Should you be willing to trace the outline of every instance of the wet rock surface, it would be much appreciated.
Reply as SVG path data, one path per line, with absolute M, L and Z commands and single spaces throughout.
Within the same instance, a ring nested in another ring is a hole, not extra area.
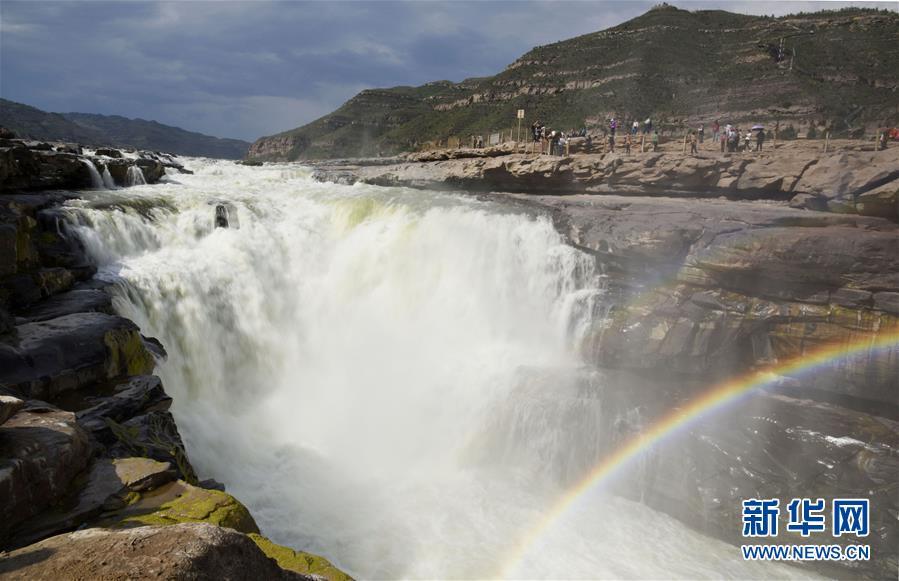
M 636 369 L 649 373 L 699 377 L 742 370 L 787 360 L 840 340 L 847 345 L 899 333 L 899 315 L 892 300 L 899 287 L 899 226 L 887 220 L 799 211 L 784 206 L 711 200 L 684 200 L 611 196 L 509 196 L 512 201 L 548 212 L 560 232 L 574 245 L 595 255 L 608 277 L 607 318 L 583 347 L 600 366 Z M 899 346 L 894 345 L 818 369 L 813 384 L 821 397 L 891 417 L 899 417 Z
M 64 496 L 73 478 L 86 467 L 91 451 L 87 436 L 77 423 L 74 414 L 46 406 L 33 406 L 17 413 L 0 427 L 0 497 L 3 501 L 0 505 L 0 544 L 7 540 L 11 528 L 56 502 Z
M 0 187 L 5 192 L 63 189 L 74 190 L 94 187 L 94 179 L 86 162 L 93 164 L 99 172 L 108 171 L 117 186 L 135 185 L 128 179 L 128 169 L 134 167 L 141 170 L 146 183 L 156 183 L 164 175 L 166 166 L 186 171 L 172 156 L 158 152 L 138 152 L 127 157 L 120 149 L 99 148 L 91 155 L 85 155 L 81 146 L 66 144 L 51 145 L 47 143 L 8 139 L 0 143 Z
M 136 326 L 126 319 L 103 313 L 75 313 L 40 322 L 22 324 L 16 327 L 17 341 L 0 346 L 0 381 L 28 398 L 52 399 L 66 391 L 79 389 L 100 381 L 152 371 L 154 360 L 145 346 Z
M 614 487 L 617 492 L 669 513 L 705 533 L 738 544 L 745 542 L 741 535 L 742 501 L 751 498 L 777 498 L 784 508 L 795 498 L 824 498 L 829 509 L 834 498 L 869 498 L 872 506 L 869 536 L 864 538 L 821 536 L 806 537 L 787 531 L 788 517 L 782 509 L 778 538 L 770 542 L 797 544 L 835 543 L 842 545 L 868 544 L 876 558 L 869 562 L 849 562 L 819 566 L 819 570 L 838 577 L 853 576 L 888 578 L 899 565 L 899 540 L 894 522 L 899 506 L 895 492 L 895 476 L 899 471 L 899 423 L 825 403 L 763 392 L 708 418 L 647 452 Z
M 130 579 L 156 577 L 166 579 L 231 580 L 311 580 L 315 577 L 283 569 L 273 560 L 267 557 L 250 538 L 236 531 L 203 523 L 192 523 L 169 526 L 148 526 L 126 530 L 88 529 L 54 537 L 33 545 L 0 556 L 0 574 L 9 579 Z
M 25 405 L 25 402 L 17 398 L 6 395 L 0 395 L 0 425 L 4 424 L 9 419 Z
M 26 322 L 39 322 L 46 321 L 74 313 L 98 313 L 113 314 L 111 296 L 103 290 L 91 288 L 80 288 L 76 286 L 72 290 L 51 296 L 46 299 L 20 312 L 20 318 Z

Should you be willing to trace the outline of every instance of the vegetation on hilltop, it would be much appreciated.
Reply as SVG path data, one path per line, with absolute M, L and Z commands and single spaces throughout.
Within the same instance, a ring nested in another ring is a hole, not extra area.
M 813 123 L 837 135 L 856 134 L 877 125 L 896 123 L 899 116 L 899 68 L 899 16 L 895 12 L 856 8 L 780 17 L 741 15 L 718 10 L 692 12 L 664 5 L 615 27 L 532 49 L 495 76 L 456 82 L 441 81 L 421 86 L 363 91 L 336 111 L 302 127 L 259 140 L 249 152 L 256 159 L 303 159 L 378 155 L 417 149 L 427 142 L 436 142 L 515 127 L 515 110 L 525 108 L 528 123 L 539 117 L 550 127 L 564 129 L 603 124 L 609 114 L 625 120 L 651 117 L 664 128 L 682 132 L 685 127 L 714 121 L 791 123 L 805 131 Z M 783 53 L 779 59 L 770 53 L 782 43 Z

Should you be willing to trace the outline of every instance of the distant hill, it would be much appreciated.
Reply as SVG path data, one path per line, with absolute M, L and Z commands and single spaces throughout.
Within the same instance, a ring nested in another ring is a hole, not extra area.
M 80 113 L 49 113 L 27 105 L 0 99 L 0 125 L 13 130 L 20 136 L 41 139 L 77 142 L 88 145 L 102 145 L 164 151 L 181 155 L 198 156 L 229 159 L 239 159 L 245 156 L 250 144 L 242 140 L 218 138 L 151 121 L 114 116 Z
M 104 136 L 98 132 L 77 124 L 56 113 L 49 113 L 27 105 L 6 100 L 0 98 L 0 126 L 12 129 L 18 136 L 36 139 L 48 139 L 75 142 L 90 145 L 113 145 L 104 141 Z
M 774 18 L 736 14 L 718 10 L 690 12 L 663 4 L 632 20 L 606 30 L 532 49 L 497 75 L 458 82 L 440 81 L 416 87 L 364 90 L 334 112 L 304 126 L 256 141 L 248 156 L 258 159 L 304 159 L 389 154 L 419 148 L 422 144 L 457 137 L 467 141 L 470 135 L 514 127 L 516 109 L 526 109 L 525 125 L 540 117 L 549 127 L 568 130 L 589 123 L 602 125 L 609 114 L 624 120 L 651 118 L 670 131 L 715 121 L 792 124 L 802 132 L 812 123 L 837 135 L 856 134 L 879 124 L 896 124 L 899 113 L 899 15 L 891 11 L 854 8 Z M 589 3 L 576 8 L 594 10 Z

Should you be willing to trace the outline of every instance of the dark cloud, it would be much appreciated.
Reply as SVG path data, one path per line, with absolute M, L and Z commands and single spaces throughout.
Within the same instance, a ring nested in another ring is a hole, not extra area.
M 454 2 L 26 2 L 3 0 L 0 4 L 0 96 L 53 111 L 82 111 L 147 118 L 215 135 L 250 139 L 298 126 L 331 111 L 364 87 L 415 85 L 438 79 L 459 80 L 496 73 L 534 45 L 545 44 L 611 26 L 644 12 L 655 2 L 632 1 L 602 2 L 534 1 Z M 679 6 L 692 9 L 712 7 L 759 14 L 779 14 L 847 4 L 830 2 L 676 2 Z M 878 5 L 895 8 L 895 2 Z

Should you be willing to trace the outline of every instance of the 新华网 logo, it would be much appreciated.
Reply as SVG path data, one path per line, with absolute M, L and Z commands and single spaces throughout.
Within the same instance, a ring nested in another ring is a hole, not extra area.
M 868 536 L 870 525 L 870 499 L 834 499 L 828 512 L 825 499 L 794 498 L 785 507 L 787 522 L 785 528 L 787 532 L 800 534 L 805 539 L 815 534 L 826 533 L 829 527 L 832 538 L 850 534 L 860 538 Z M 767 544 L 763 545 L 742 545 L 743 559 L 752 560 L 866 560 L 870 558 L 870 549 L 868 545 L 850 545 L 824 544 L 778 545 Z M 779 499 L 753 499 L 742 501 L 742 537 L 747 538 L 773 538 L 778 536 L 781 508 Z

